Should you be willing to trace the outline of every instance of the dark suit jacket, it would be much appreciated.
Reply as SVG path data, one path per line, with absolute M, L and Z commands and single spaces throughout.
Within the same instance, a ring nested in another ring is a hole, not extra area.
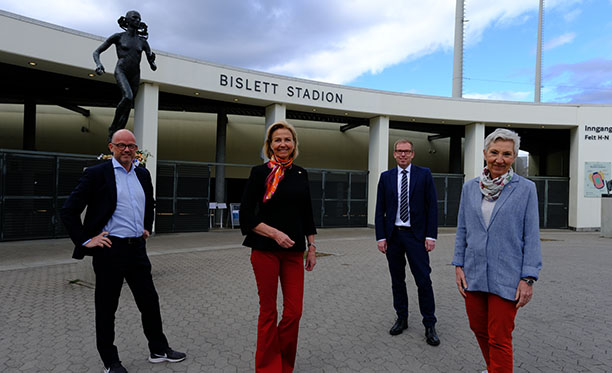
M 437 197 L 432 175 L 428 168 L 420 167 L 413 164 L 410 171 L 409 199 L 410 215 L 410 224 L 416 238 L 424 242 L 426 237 L 437 238 Z M 394 229 L 398 205 L 398 189 L 397 184 L 398 168 L 394 167 L 393 169 L 383 172 L 380 177 L 378 185 L 375 215 L 376 240 L 389 239 Z
M 116 184 L 112 160 L 98 165 L 86 168 L 79 182 L 60 211 L 60 216 L 75 246 L 72 258 L 81 259 L 86 255 L 92 255 L 94 250 L 84 247 L 83 243 L 102 232 L 103 228 L 110 219 L 116 207 L 117 199 Z M 154 211 L 155 203 L 153 195 L 153 187 L 149 171 L 142 167 L 136 167 L 135 171 L 144 191 L 146 200 L 145 209 L 144 228 L 151 233 L 154 217 Z M 85 219 L 81 222 L 81 214 L 87 206 Z

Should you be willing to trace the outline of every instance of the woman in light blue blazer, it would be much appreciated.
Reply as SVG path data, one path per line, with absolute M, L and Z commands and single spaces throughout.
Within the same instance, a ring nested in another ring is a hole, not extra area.
M 533 294 L 533 284 L 537 280 L 542 264 L 539 231 L 538 203 L 535 183 L 516 174 L 511 167 L 518 154 L 521 139 L 515 132 L 505 129 L 498 129 L 485 138 L 484 154 L 486 165 L 481 176 L 466 182 L 463 186 L 458 218 L 458 223 L 453 263 L 456 267 L 456 281 L 459 291 L 464 298 L 470 326 L 480 346 L 489 373 L 512 372 L 512 333 L 517 310 L 529 302 Z

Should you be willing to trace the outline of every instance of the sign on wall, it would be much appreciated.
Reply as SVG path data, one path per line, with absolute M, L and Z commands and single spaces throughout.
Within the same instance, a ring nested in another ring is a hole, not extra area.
M 612 137 L 612 126 L 608 126 L 592 125 L 584 124 L 584 134 L 585 132 L 584 139 L 586 141 L 609 141 Z
M 219 83 L 220 87 L 227 87 L 235 90 L 244 91 L 274 95 L 284 95 L 289 98 L 293 98 L 306 101 L 316 101 L 330 103 L 343 104 L 343 94 L 334 90 L 323 90 L 323 89 L 303 87 L 298 85 L 289 85 L 283 88 L 279 82 L 253 79 L 249 79 L 248 77 L 220 74 Z
M 584 197 L 594 198 L 598 198 L 603 194 L 608 193 L 606 186 L 606 182 L 612 178 L 612 164 L 609 162 L 585 162 L 585 180 Z

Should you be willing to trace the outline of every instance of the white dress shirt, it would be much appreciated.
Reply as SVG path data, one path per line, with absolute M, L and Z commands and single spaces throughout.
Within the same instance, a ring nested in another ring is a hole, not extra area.
M 397 207 L 398 205 L 396 216 L 395 225 L 398 226 L 410 227 L 410 201 L 408 196 L 408 219 L 406 222 L 402 221 L 400 217 L 401 195 L 401 181 L 403 176 L 402 173 L 403 169 L 397 165 L 398 172 L 397 185 L 397 192 L 398 190 L 397 196 L 398 200 Z M 409 197 L 410 181 L 410 177 L 411 163 L 406 167 L 407 175 L 406 173 L 407 179 L 407 192 Z

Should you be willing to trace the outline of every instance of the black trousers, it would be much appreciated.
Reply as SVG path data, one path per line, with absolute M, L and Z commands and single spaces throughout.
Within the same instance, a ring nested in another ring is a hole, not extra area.
M 168 347 L 168 342 L 163 332 L 159 300 L 151 275 L 151 264 L 146 252 L 145 239 L 131 241 L 112 238 L 112 247 L 98 248 L 93 257 L 93 267 L 96 275 L 95 304 L 96 339 L 98 350 L 105 366 L 109 366 L 111 363 L 120 361 L 117 348 L 114 344 L 115 330 L 115 314 L 118 307 L 119 299 L 124 279 L 132 291 L 137 306 L 140 311 L 144 333 L 147 339 L 150 352 L 163 353 Z
M 408 299 L 405 279 L 406 257 L 418 290 L 419 309 L 423 319 L 423 323 L 426 327 L 434 326 L 437 320 L 435 316 L 435 302 L 431 279 L 430 278 L 431 269 L 429 263 L 429 253 L 425 250 L 424 242 L 420 241 L 416 238 L 411 230 L 400 230 L 395 228 L 390 238 L 387 243 L 387 251 L 386 255 L 389 267 L 392 282 L 393 302 L 394 308 L 397 314 L 398 318 L 408 318 Z

